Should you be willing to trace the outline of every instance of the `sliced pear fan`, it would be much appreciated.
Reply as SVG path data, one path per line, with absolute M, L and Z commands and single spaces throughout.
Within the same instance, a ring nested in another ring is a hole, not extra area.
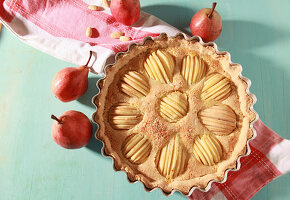
M 119 103 L 110 109 L 109 116 L 109 121 L 113 128 L 116 129 L 123 130 L 127 130 L 132 128 L 142 120 L 142 116 L 140 112 L 137 108 L 132 106 L 128 103 Z
M 162 148 L 157 154 L 156 161 L 155 159 L 156 166 L 160 174 L 166 178 L 167 179 L 172 179 L 182 174 L 185 170 L 187 166 L 188 158 L 188 154 L 181 144 L 180 138 L 176 135 L 169 141 L 169 143 Z
M 207 129 L 219 135 L 227 135 L 231 133 L 236 127 L 236 123 L 237 121 L 235 112 L 228 106 L 223 104 L 219 104 L 221 105 L 215 105 L 200 112 L 199 113 L 199 119 L 201 120 L 202 124 L 204 124 Z
M 172 55 L 164 51 L 158 50 L 149 55 L 149 56 L 144 63 L 144 67 L 149 77 L 152 79 L 160 81 L 162 83 L 171 83 L 173 78 L 173 74 L 175 65 L 174 59 L 173 59 Z
M 206 63 L 196 55 L 189 55 L 185 57 L 184 56 L 182 63 L 181 69 L 181 73 L 189 86 L 198 82 L 205 76 L 207 69 Z
M 122 148 L 122 152 L 125 157 L 133 163 L 135 164 L 139 164 L 144 162 L 149 156 L 152 148 L 152 146 L 150 142 L 146 137 L 146 136 L 141 135 L 137 134 L 136 135 L 132 135 L 126 138 L 123 144 Z
M 186 115 L 188 111 L 188 103 L 186 94 L 184 94 L 178 91 L 174 92 L 173 92 L 162 98 L 160 102 L 160 115 L 165 119 L 170 122 L 174 122 L 180 119 Z
M 126 94 L 132 97 L 142 97 L 147 95 L 150 89 L 149 82 L 148 84 L 148 79 L 142 74 L 135 71 L 129 71 L 121 77 L 120 89 Z
M 197 136 L 195 143 L 193 147 L 193 151 L 196 159 L 200 162 L 205 165 L 213 165 L 221 160 L 222 154 L 222 148 L 219 142 L 215 137 L 208 134 L 206 134 L 202 136 Z
M 204 84 L 201 95 L 201 99 L 205 101 L 206 100 L 212 100 L 219 101 L 223 100 L 228 97 L 232 89 L 231 86 L 229 79 L 228 79 L 224 76 L 218 73 L 215 73 L 208 76 L 205 81 Z

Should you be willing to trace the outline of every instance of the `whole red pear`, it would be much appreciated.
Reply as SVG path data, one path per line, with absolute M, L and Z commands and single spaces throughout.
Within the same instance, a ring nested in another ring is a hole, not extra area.
M 75 149 L 80 148 L 88 144 L 92 136 L 92 126 L 90 121 L 87 116 L 82 113 L 78 111 L 71 110 L 64 113 L 58 117 L 51 115 L 51 118 L 55 120 L 53 123 L 51 130 L 51 135 L 54 141 L 59 145 L 65 148 L 70 149 Z
M 88 85 L 88 77 L 89 69 L 87 66 L 92 55 L 92 52 L 90 52 L 90 57 L 86 65 L 77 67 L 68 67 L 61 70 L 56 74 L 53 80 L 52 84 L 51 89 L 55 96 L 60 100 L 64 102 L 67 102 L 78 99 L 80 97 L 87 91 Z
M 138 21 L 140 14 L 140 4 L 139 0 L 112 0 L 110 4 L 110 9 L 113 16 L 117 21 L 122 23 L 126 25 L 131 25 L 136 22 Z
M 206 42 L 213 41 L 218 38 L 222 30 L 222 21 L 221 17 L 218 12 L 214 10 L 217 4 L 216 1 L 213 5 L 211 9 L 209 8 L 204 8 L 200 10 L 194 14 L 191 20 L 190 26 L 191 32 L 193 35 L 197 35 L 201 37 L 205 43 Z

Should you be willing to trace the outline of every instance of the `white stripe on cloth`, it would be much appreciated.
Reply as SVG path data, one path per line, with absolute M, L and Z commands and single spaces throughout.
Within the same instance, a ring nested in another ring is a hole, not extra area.
M 221 191 L 220 191 L 212 197 L 212 200 L 227 200 L 227 199 Z
M 284 139 L 282 142 L 276 145 L 271 150 L 266 156 L 277 168 L 280 172 L 284 174 L 290 171 L 290 140 L 288 140 Z

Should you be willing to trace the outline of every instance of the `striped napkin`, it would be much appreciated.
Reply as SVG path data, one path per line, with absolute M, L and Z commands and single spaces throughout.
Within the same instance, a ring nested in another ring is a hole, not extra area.
M 89 51 L 94 51 L 95 60 L 91 63 L 94 72 L 102 74 L 104 66 L 112 63 L 114 59 L 114 55 L 118 52 L 127 50 L 129 43 L 134 42 L 141 42 L 144 37 L 149 36 L 158 36 L 160 32 L 165 32 L 170 36 L 174 36 L 180 31 L 161 20 L 142 11 L 139 21 L 132 26 L 126 26 L 117 22 L 111 15 L 110 9 L 105 7 L 103 11 L 95 11 L 88 9 L 88 4 L 92 4 L 102 6 L 101 0 L 85 0 L 87 1 L 76 0 L 0 0 L 0 21 L 17 36 L 21 41 L 42 51 L 63 60 L 76 64 L 81 65 L 85 63 L 88 57 Z M 255 123 L 255 127 L 257 132 L 257 137 L 250 142 L 251 150 L 251 155 L 241 158 L 241 170 L 234 172 L 229 172 L 227 181 L 221 184 L 217 183 L 212 184 L 212 188 L 207 192 L 202 192 L 196 189 L 188 199 L 249 199 L 264 186 L 271 181 L 281 175 L 290 171 L 290 141 L 282 138 L 267 127 L 260 120 Z M 109 34 L 116 31 L 120 31 L 131 38 L 131 41 L 123 42 L 118 39 L 112 39 Z M 92 27 L 93 32 L 92 37 L 87 37 L 86 34 L 87 27 Z

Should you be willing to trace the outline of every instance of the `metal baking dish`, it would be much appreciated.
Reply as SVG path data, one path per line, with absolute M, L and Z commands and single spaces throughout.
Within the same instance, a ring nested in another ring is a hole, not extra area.
M 249 109 L 256 115 L 255 120 L 251 122 L 250 127 L 253 133 L 253 137 L 247 140 L 246 149 L 246 154 L 238 157 L 236 167 L 235 169 L 226 169 L 224 179 L 220 181 L 211 180 L 204 189 L 196 186 L 192 187 L 189 192 L 185 194 L 181 192 L 184 196 L 190 196 L 195 189 L 199 189 L 201 191 L 205 192 L 209 191 L 213 183 L 223 183 L 227 181 L 227 176 L 230 171 L 238 171 L 241 166 L 240 158 L 250 155 L 251 150 L 249 145 L 249 141 L 255 138 L 257 134 L 255 129 L 254 129 L 253 125 L 259 118 L 258 114 L 253 108 L 253 107 L 257 100 L 254 94 L 250 93 L 249 89 L 251 85 L 251 81 L 247 78 L 241 75 L 241 72 L 239 77 L 247 83 L 247 88 L 246 92 L 252 99 L 252 103 Z M 114 65 L 118 59 L 119 55 L 128 53 L 133 45 L 143 45 L 148 39 L 153 41 L 162 37 L 170 37 L 165 33 L 161 33 L 159 37 L 155 38 L 151 37 L 145 37 L 141 43 L 131 43 L 128 48 L 127 52 L 120 52 L 115 55 L 115 63 L 105 66 L 104 72 L 105 74 L 104 78 L 98 80 L 97 85 L 98 90 L 99 88 L 99 93 L 93 97 L 92 102 L 96 107 L 97 110 L 96 99 L 98 95 L 101 91 L 101 82 L 106 76 L 106 68 L 110 67 Z M 214 42 L 204 43 L 199 36 L 195 36 L 188 38 L 184 33 L 178 33 L 175 37 L 183 37 L 190 41 L 195 40 L 204 46 L 210 46 L 214 47 L 216 54 L 221 55 L 228 55 L 231 59 L 230 53 L 223 51 L 219 51 L 216 44 Z M 106 157 L 111 157 L 113 161 L 113 169 L 116 171 L 122 171 L 116 167 L 114 158 L 105 152 L 105 145 L 103 141 L 101 141 L 103 144 L 102 155 Z M 163 194 L 167 196 L 172 194 L 177 190 L 173 190 L 169 193 L 167 193 L 158 187 L 150 188 L 146 187 L 144 183 L 142 182 L 145 190 L 149 192 L 154 190 L 158 188 L 162 190 Z M 229 58 L 230 65 L 238 65 L 242 70 L 242 66 L 240 64 L 234 63 Z M 92 116 L 93 122 L 98 125 L 95 119 L 96 111 Z M 130 180 L 127 173 L 127 178 L 130 183 L 134 183 L 139 180 Z M 95 138 L 99 141 L 98 134 L 98 129 L 95 134 Z

